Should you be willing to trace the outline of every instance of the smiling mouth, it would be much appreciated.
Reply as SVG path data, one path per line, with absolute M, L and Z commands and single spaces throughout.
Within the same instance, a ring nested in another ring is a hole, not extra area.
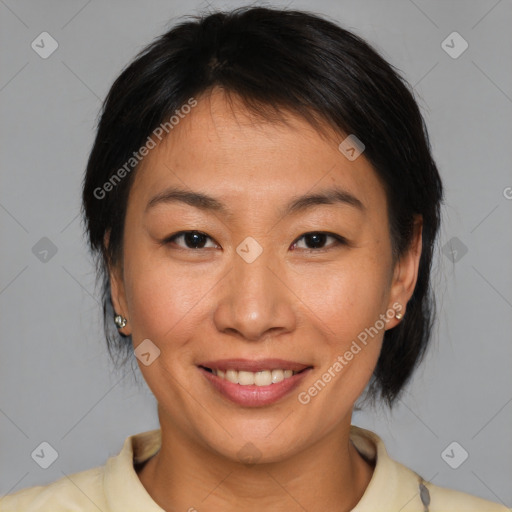
M 220 379 L 228 381 L 234 384 L 238 384 L 242 386 L 268 386 L 273 384 L 277 384 L 307 370 L 311 369 L 313 366 L 309 366 L 298 371 L 277 368 L 253 372 L 244 370 L 229 369 L 225 370 L 208 368 L 208 367 L 200 365 L 199 367 L 220 378 Z

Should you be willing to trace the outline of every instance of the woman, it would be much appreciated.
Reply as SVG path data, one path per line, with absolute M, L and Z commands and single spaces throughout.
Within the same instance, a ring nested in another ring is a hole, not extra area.
M 375 433 L 350 425 L 357 398 L 380 399 L 392 407 L 427 349 L 433 318 L 429 278 L 443 189 L 421 114 L 405 82 L 367 43 L 332 23 L 309 13 L 263 8 L 244 8 L 227 13 L 215 13 L 177 26 L 151 44 L 121 73 L 108 94 L 83 183 L 83 212 L 90 247 L 98 257 L 98 270 L 104 286 L 105 323 L 106 338 L 113 356 L 135 354 L 143 376 L 158 401 L 160 429 L 128 437 L 120 454 L 102 466 L 7 496 L 0 503 L 0 510 L 202 511 L 259 510 L 286 511 L 505 511 L 506 507 L 463 493 L 434 485 L 388 456 L 383 442 Z

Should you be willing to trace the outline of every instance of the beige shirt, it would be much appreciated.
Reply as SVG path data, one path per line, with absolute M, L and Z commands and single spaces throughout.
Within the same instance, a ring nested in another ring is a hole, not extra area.
M 48 485 L 31 487 L 3 497 L 0 501 L 0 512 L 68 512 L 72 511 L 97 512 L 163 512 L 162 508 L 155 503 L 142 484 L 134 468 L 134 463 L 144 462 L 159 450 L 161 441 L 161 430 L 157 429 L 128 437 L 118 455 L 108 459 L 105 465 L 66 476 Z M 352 512 L 511 512 L 506 507 L 465 493 L 440 487 L 424 481 L 418 474 L 390 458 L 380 437 L 368 430 L 351 425 L 350 437 L 355 447 L 363 457 L 375 461 L 374 473 L 364 494 Z M 205 509 L 194 502 L 196 498 L 192 496 L 189 511 Z

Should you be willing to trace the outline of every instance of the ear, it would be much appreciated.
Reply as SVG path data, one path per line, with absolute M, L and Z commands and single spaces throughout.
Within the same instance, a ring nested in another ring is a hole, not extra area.
M 128 320 L 129 320 L 127 303 L 126 299 L 122 267 L 109 267 L 109 277 L 112 303 L 116 315 L 121 315 Z M 110 229 L 104 234 L 104 242 L 105 248 L 108 248 L 110 235 Z M 128 329 L 129 322 L 126 327 L 117 330 L 121 333 L 127 336 L 131 334 L 129 327 Z
M 422 249 L 422 232 L 423 220 L 421 216 L 416 216 L 413 226 L 413 234 L 409 246 L 396 263 L 394 268 L 388 307 L 404 315 L 406 314 L 406 306 L 413 294 L 416 284 L 418 276 L 419 265 Z M 400 319 L 392 318 L 387 325 L 387 329 L 393 328 L 399 323 Z

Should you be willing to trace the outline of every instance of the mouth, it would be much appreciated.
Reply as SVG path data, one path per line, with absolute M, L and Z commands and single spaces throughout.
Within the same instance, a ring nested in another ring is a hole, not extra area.
M 214 361 L 204 362 L 198 366 L 222 379 L 224 379 L 235 384 L 265 386 L 278 383 L 284 380 L 302 372 L 312 366 L 297 362 L 274 358 L 270 359 L 251 360 L 245 359 L 227 359 Z
M 255 361 L 239 359 L 235 360 L 232 359 L 201 363 L 197 367 L 216 391 L 236 404 L 251 407 L 263 406 L 273 403 L 282 398 L 293 390 L 313 368 L 313 366 L 294 362 L 276 359 L 270 359 Z
M 313 367 L 307 367 L 299 371 L 279 368 L 267 369 L 254 372 L 245 370 L 229 369 L 223 370 L 215 368 L 211 368 L 200 365 L 199 367 L 221 379 L 228 381 L 234 384 L 238 384 L 244 386 L 249 386 L 253 385 L 258 386 L 267 386 L 272 384 L 276 384 L 303 372 Z

